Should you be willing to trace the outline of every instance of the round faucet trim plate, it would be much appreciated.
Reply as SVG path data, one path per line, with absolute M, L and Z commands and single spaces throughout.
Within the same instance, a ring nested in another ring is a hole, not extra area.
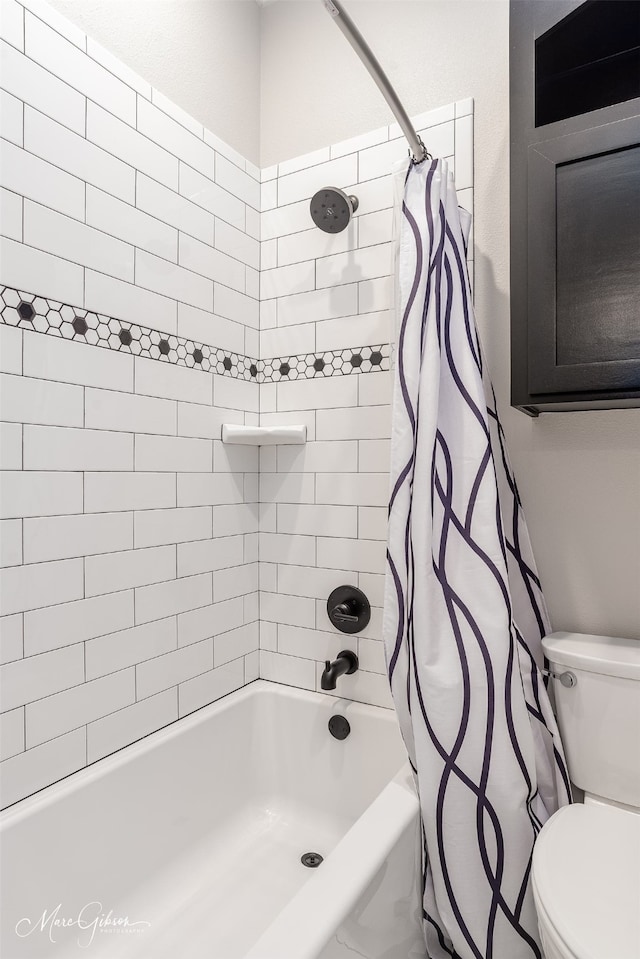
M 357 587 L 348 585 L 338 587 L 332 591 L 327 600 L 327 613 L 330 621 L 334 627 L 344 633 L 351 634 L 362 631 L 369 624 L 371 613 L 370 604 L 365 594 Z

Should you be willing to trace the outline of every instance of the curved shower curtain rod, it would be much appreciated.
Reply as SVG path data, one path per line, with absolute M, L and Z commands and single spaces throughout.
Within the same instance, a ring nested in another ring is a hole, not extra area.
M 351 18 L 338 0 L 323 0 L 326 9 L 365 66 L 387 102 L 408 142 L 415 162 L 419 162 L 430 156 L 424 144 L 414 128 L 405 109 L 377 59 Z

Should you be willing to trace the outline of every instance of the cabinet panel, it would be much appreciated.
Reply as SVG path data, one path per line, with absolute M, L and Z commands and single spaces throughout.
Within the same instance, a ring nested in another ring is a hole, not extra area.
M 640 381 L 640 118 L 636 117 L 531 145 L 528 152 L 528 270 L 528 378 L 531 393 L 546 393 L 634 388 Z
M 556 171 L 557 275 L 556 327 L 556 359 L 558 366 L 640 359 L 640 147 L 637 146 L 557 166 Z

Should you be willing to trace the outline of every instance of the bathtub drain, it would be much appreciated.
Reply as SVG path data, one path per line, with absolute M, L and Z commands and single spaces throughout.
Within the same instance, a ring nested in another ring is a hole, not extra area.
M 323 858 L 320 854 L 313 852 L 307 852 L 301 856 L 301 861 L 304 866 L 311 868 L 316 868 L 323 862 Z

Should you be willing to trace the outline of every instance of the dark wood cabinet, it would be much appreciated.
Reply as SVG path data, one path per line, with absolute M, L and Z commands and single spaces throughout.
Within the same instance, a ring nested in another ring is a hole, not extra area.
M 625 0 L 545 0 L 513 0 L 510 13 L 511 141 L 511 283 L 512 405 L 534 415 L 544 411 L 640 406 L 640 2 Z

